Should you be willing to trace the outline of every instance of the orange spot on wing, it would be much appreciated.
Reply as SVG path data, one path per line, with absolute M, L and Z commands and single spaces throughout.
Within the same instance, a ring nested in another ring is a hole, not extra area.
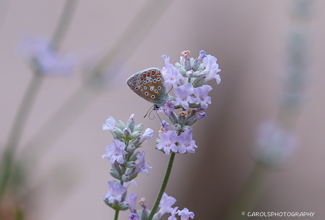
M 158 72 L 158 75 L 161 75 L 161 72 Z
M 150 73 L 148 73 L 147 75 L 149 78 L 150 74 Z

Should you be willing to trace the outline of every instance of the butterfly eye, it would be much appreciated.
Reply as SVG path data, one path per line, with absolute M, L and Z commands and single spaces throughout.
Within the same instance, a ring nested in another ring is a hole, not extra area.
M 147 97 L 149 93 L 147 92 L 145 92 L 145 94 Z
M 144 86 L 144 90 L 147 90 L 147 86 Z
M 160 81 L 162 79 L 159 77 L 158 76 L 157 81 Z
M 157 93 L 158 93 L 158 90 L 156 88 L 154 92 Z
M 156 83 L 156 79 L 154 79 L 153 82 Z
M 138 87 L 135 87 L 136 90 L 138 90 Z
M 151 95 L 151 98 L 154 99 L 155 97 L 155 95 Z
M 161 90 L 161 86 L 158 86 L 158 90 Z

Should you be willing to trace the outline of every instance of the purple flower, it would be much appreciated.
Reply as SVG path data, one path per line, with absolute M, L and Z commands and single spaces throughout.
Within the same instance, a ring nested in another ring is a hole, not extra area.
M 162 150 L 164 151 L 166 155 L 169 155 L 171 150 L 176 153 L 178 148 L 175 143 L 178 141 L 178 137 L 176 131 L 171 131 L 170 129 L 167 133 L 163 133 L 159 134 L 159 137 L 161 141 L 157 144 L 157 149 Z
M 148 128 L 147 128 L 144 133 L 140 138 L 139 142 L 140 144 L 147 140 L 148 139 L 149 139 L 153 136 L 154 132 L 152 129 Z
M 128 216 L 129 220 L 141 220 L 139 216 L 137 214 L 133 213 L 132 214 Z
M 212 87 L 208 85 L 204 85 L 200 87 L 194 89 L 195 93 L 194 93 L 197 98 L 197 102 L 200 103 L 200 104 L 203 109 L 207 109 L 208 108 L 208 104 L 211 104 L 211 97 L 208 96 L 209 91 L 213 90 L 212 89 Z
M 194 140 L 192 140 L 192 129 L 188 129 L 179 136 L 179 143 L 180 145 L 178 151 L 179 153 L 183 154 L 187 152 L 190 153 L 195 153 L 195 148 L 197 148 L 197 147 Z
M 107 201 L 108 201 L 109 204 L 111 204 L 115 202 L 121 202 L 122 196 L 126 191 L 127 189 L 118 182 L 115 180 L 113 180 L 108 182 L 108 187 L 109 189 L 107 193 L 105 194 L 103 199 Z
M 161 218 L 165 213 L 169 213 L 173 211 L 172 205 L 174 205 L 176 201 L 176 199 L 170 196 L 169 196 L 165 193 L 164 193 L 161 200 L 159 205 L 160 209 L 158 213 Z
M 187 208 L 184 208 L 184 209 L 180 211 L 179 209 L 177 212 L 180 217 L 181 215 L 181 220 L 188 220 L 189 218 L 193 219 L 194 217 L 194 213 L 189 211 Z
M 176 67 L 169 63 L 169 59 L 171 59 L 165 55 L 162 55 L 163 60 L 164 58 L 165 64 L 165 68 L 164 66 L 162 70 L 162 74 L 164 77 L 164 85 L 166 88 L 171 85 L 172 85 L 175 87 L 177 87 L 178 84 L 180 84 L 182 80 L 184 81 L 183 77 L 179 72 Z
M 281 124 L 276 121 L 269 120 L 264 122 L 259 126 L 257 134 L 257 145 L 254 152 L 254 155 L 256 159 L 268 165 L 273 166 L 281 166 L 285 161 L 285 160 L 291 156 L 298 145 L 297 137 L 292 133 L 283 128 Z
M 136 211 L 135 207 L 135 203 L 137 198 L 137 195 L 135 193 L 131 193 L 129 197 L 128 196 L 129 204 L 129 208 L 131 212 L 131 213 L 135 213 Z
M 106 121 L 106 124 L 103 124 L 102 127 L 103 130 L 108 130 L 112 131 L 114 128 L 116 124 L 116 120 L 111 116 L 110 115 Z
M 200 54 L 198 58 L 199 61 L 201 61 L 207 56 L 205 51 L 203 49 L 202 51 L 201 49 Z
M 162 105 L 158 111 L 158 113 L 164 112 L 169 118 L 171 116 L 171 112 L 172 112 L 176 109 L 173 107 L 175 107 L 173 102 L 170 100 L 168 100 L 163 106 Z
M 132 181 L 124 182 L 123 185 L 124 187 L 128 188 L 131 183 L 133 183 L 136 187 L 137 185 L 137 184 L 135 180 L 130 180 Z
M 29 36 L 24 38 L 21 47 L 21 52 L 24 57 L 30 61 L 33 66 L 37 71 L 39 73 L 46 75 L 66 75 L 72 72 L 73 65 L 73 61 L 71 57 L 63 57 L 54 50 L 53 49 L 49 39 L 43 38 L 37 38 Z
M 118 140 L 113 140 L 113 145 L 108 145 L 106 148 L 106 155 L 105 153 L 102 157 L 103 160 L 106 156 L 109 159 L 111 164 L 112 164 L 116 161 L 121 164 L 125 163 L 124 162 L 123 154 L 124 155 L 128 153 L 124 150 L 125 148 L 125 144 L 122 142 Z
M 177 220 L 177 218 L 175 216 L 176 212 L 177 214 L 178 207 L 175 207 L 171 212 L 171 216 L 167 219 L 170 220 Z
M 219 65 L 215 62 L 217 62 L 217 58 L 211 55 L 207 55 L 203 60 L 203 64 L 204 64 L 206 70 L 209 70 L 209 73 L 207 75 L 205 80 L 206 82 L 214 78 L 216 79 L 218 85 L 221 81 L 221 79 L 219 74 L 217 73 L 221 71 L 219 68 Z
M 193 85 L 190 83 L 186 83 L 174 89 L 174 94 L 175 92 L 176 98 L 174 104 L 175 105 L 181 105 L 184 109 L 188 109 L 189 107 L 189 103 L 197 103 L 197 99 L 196 101 L 195 98 L 192 97 L 194 91 L 193 90 Z
M 196 117 L 197 120 L 204 118 L 206 118 L 206 113 L 204 112 L 200 112 Z
M 161 124 L 162 127 L 164 132 L 166 133 L 169 129 L 169 123 L 167 123 L 167 122 L 163 120 Z
M 148 169 L 149 169 L 153 168 L 151 167 L 146 163 L 148 162 L 145 162 L 145 153 L 146 151 L 145 150 L 143 151 L 139 154 L 138 153 L 137 157 L 139 161 L 139 162 L 136 166 L 134 171 L 135 173 L 139 173 L 141 170 L 141 173 L 145 173 L 149 174 Z

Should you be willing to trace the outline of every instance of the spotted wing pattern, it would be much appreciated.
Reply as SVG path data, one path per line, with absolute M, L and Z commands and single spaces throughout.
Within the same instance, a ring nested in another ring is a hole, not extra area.
M 164 81 L 164 79 L 161 73 L 161 70 L 157 68 L 149 68 L 132 75 L 127 81 L 127 83 L 132 90 L 137 94 L 146 100 L 155 104 L 159 106 L 164 103 L 164 102 L 166 98 L 166 93 L 164 85 L 163 87 Z

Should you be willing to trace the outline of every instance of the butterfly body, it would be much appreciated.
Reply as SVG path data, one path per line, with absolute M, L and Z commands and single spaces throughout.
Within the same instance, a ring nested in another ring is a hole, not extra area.
M 153 103 L 154 110 L 156 110 L 166 102 L 167 98 L 166 90 L 164 86 L 164 78 L 162 74 L 161 75 L 161 70 L 157 68 L 148 68 L 133 75 L 127 79 L 127 83 L 130 88 L 137 94 L 141 97 L 150 102 Z

